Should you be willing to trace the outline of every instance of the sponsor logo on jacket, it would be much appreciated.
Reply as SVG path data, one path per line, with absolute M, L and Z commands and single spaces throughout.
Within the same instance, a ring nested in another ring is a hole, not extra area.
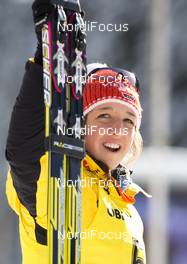
M 123 211 L 122 211 L 117 208 L 113 208 L 110 202 L 106 200 L 108 199 L 104 198 L 103 200 L 107 208 L 107 212 L 109 216 L 117 219 L 125 221 L 128 218 L 132 216 L 126 211 L 127 212 Z

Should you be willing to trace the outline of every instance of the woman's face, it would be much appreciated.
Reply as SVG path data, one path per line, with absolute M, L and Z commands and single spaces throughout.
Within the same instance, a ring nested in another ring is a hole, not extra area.
M 129 150 L 134 138 L 135 128 L 137 120 L 135 115 L 133 111 L 127 106 L 116 103 L 106 103 L 97 107 L 87 114 L 86 121 L 87 133 L 85 137 L 86 150 L 95 158 L 105 163 L 110 169 L 114 169 L 122 160 Z

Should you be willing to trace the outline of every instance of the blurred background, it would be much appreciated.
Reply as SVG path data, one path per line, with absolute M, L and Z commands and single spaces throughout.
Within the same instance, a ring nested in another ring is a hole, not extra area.
M 100 32 L 96 29 L 92 31 L 87 31 L 87 54 L 88 62 L 105 62 L 110 65 L 127 69 L 136 72 L 141 82 L 141 98 L 144 111 L 141 130 L 144 141 L 144 150 L 141 157 L 134 167 L 134 180 L 154 196 L 150 199 L 139 195 L 136 205 L 144 221 L 148 264 L 187 264 L 187 258 L 187 148 L 187 116 L 186 112 L 187 104 L 187 76 L 186 72 L 187 66 L 186 51 L 187 36 L 186 32 L 187 20 L 186 10 L 187 6 L 186 0 L 151 0 L 133 0 L 100 0 L 90 1 L 82 0 L 81 4 L 86 13 L 86 21 L 95 21 L 99 24 L 114 24 L 119 25 L 128 24 L 128 31 Z M 27 59 L 33 56 L 36 45 L 36 40 L 34 32 L 30 0 L 0 0 L 0 56 L 1 60 L 0 81 L 1 88 L 0 101 L 0 213 L 0 264 L 21 264 L 17 218 L 7 205 L 5 194 L 5 182 L 8 165 L 4 157 L 4 152 L 10 117 L 14 102 L 20 87 L 24 70 L 24 65 Z

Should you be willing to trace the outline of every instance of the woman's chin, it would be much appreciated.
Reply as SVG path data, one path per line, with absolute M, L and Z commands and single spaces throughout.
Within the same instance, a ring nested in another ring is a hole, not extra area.
M 114 169 L 119 165 L 120 161 L 119 162 L 115 161 L 117 162 L 111 161 L 112 162 L 108 161 L 104 161 L 104 162 L 110 170 L 113 170 Z
M 116 155 L 106 155 L 103 157 L 105 157 L 103 161 L 107 166 L 110 170 L 115 169 L 119 164 L 121 160 L 120 158 L 115 156 Z

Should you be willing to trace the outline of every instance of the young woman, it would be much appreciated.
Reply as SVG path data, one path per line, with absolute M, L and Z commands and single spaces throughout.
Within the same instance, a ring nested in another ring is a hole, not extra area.
M 135 75 L 127 71 L 113 68 L 100 64 L 90 64 L 88 68 L 88 77 L 83 96 L 83 110 L 87 131 L 85 138 L 86 150 L 87 154 L 83 162 L 83 178 L 86 183 L 82 188 L 83 200 L 82 204 L 83 210 L 82 228 L 83 232 L 82 239 L 82 245 L 81 264 L 120 263 L 146 263 L 143 235 L 143 226 L 139 215 L 134 206 L 135 195 L 142 189 L 132 182 L 128 165 L 137 158 L 141 151 L 142 142 L 139 130 L 141 121 L 141 115 L 142 111 L 139 99 L 139 84 Z M 44 130 L 45 126 L 42 78 L 42 67 L 41 50 L 37 50 L 34 61 L 28 61 L 22 85 L 13 110 L 10 124 L 6 150 L 6 156 L 10 166 L 10 170 L 8 174 L 6 189 L 9 204 L 19 216 L 19 227 L 22 252 L 22 263 L 26 264 L 33 263 L 48 263 L 47 228 L 47 160 L 44 147 Z M 38 48 L 42 49 L 40 42 Z

